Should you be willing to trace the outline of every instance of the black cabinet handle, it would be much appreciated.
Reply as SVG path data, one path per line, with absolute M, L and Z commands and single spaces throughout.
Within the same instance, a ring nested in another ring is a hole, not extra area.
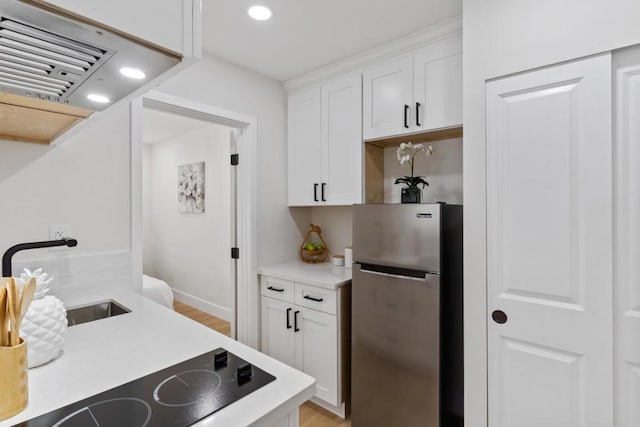
M 308 295 L 306 295 L 302 298 L 309 300 L 317 302 L 322 302 L 323 300 L 323 298 L 315 298 Z
M 300 330 L 298 327 L 298 314 L 300 313 L 299 311 L 295 311 L 294 314 L 294 332 L 299 332 Z
M 496 310 L 492 312 L 492 318 L 495 322 L 499 324 L 503 324 L 507 322 L 508 318 L 506 314 L 506 313 L 501 310 Z
M 322 183 L 321 186 L 321 199 L 323 202 L 326 201 L 325 196 L 325 191 L 326 183 Z
M 280 288 L 276 288 L 271 286 L 268 286 L 267 289 L 272 291 L 279 292 L 284 292 L 284 289 Z
M 290 313 L 292 310 L 292 308 L 287 308 L 286 313 L 286 327 L 287 329 L 291 329 L 290 318 Z
M 421 126 L 420 119 L 420 112 L 421 104 L 418 102 L 416 102 L 416 126 L 420 127 Z
M 314 201 L 317 202 L 319 201 L 317 196 L 318 184 L 316 183 L 314 183 Z
M 408 119 L 409 105 L 404 104 L 404 127 L 408 129 L 409 128 Z

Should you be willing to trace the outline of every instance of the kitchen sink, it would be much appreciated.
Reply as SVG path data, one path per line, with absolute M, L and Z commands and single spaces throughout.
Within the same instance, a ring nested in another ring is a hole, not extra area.
M 129 313 L 132 311 L 112 300 L 110 300 L 74 308 L 67 310 L 67 314 L 68 326 L 72 326 Z

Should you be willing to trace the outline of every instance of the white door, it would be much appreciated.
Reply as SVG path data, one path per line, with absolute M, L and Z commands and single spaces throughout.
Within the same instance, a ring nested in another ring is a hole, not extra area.
M 262 352 L 290 366 L 294 366 L 294 348 L 293 309 L 293 305 L 288 303 L 263 296 L 261 299 L 261 320 Z
M 412 131 L 413 118 L 412 114 L 413 92 L 413 57 L 404 58 L 366 69 L 363 75 L 363 110 L 364 140 L 381 138 L 406 133 Z
M 339 406 L 338 397 L 338 369 L 337 362 L 338 358 L 337 347 L 337 323 L 336 316 L 299 306 L 295 306 L 297 321 L 298 332 L 296 332 L 295 349 L 295 367 L 316 379 L 316 397 L 321 399 L 335 406 Z
M 362 161 L 363 157 L 362 126 L 362 74 L 358 72 L 340 78 L 322 86 L 322 119 L 323 177 L 321 197 L 328 205 L 351 205 L 357 203 L 362 203 Z
M 415 130 L 428 130 L 458 126 L 462 126 L 462 55 L 458 41 L 447 45 L 429 49 L 424 52 L 414 56 L 414 99 L 415 117 L 414 122 Z
M 614 290 L 615 383 L 616 427 L 640 427 L 640 120 L 640 48 L 614 54 L 616 99 L 616 130 L 615 163 L 616 167 L 615 186 L 615 259 Z
M 613 425 L 612 316 L 611 56 L 607 54 L 487 83 L 487 186 L 489 423 L 490 427 L 604 427 Z
M 288 201 L 290 206 L 306 206 L 315 205 L 320 199 L 320 189 L 322 168 L 321 163 L 322 150 L 321 145 L 321 99 L 319 86 L 291 95 L 288 100 Z

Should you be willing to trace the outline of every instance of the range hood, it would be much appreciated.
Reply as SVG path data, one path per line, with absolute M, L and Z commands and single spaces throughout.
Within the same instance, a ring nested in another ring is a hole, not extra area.
M 51 127 L 52 138 L 95 111 L 101 111 L 135 91 L 181 61 L 180 55 L 102 25 L 60 10 L 55 10 L 37 1 L 0 0 L 0 138 L 24 140 L 34 142 L 46 142 L 48 121 L 55 124 Z M 144 78 L 134 79 L 123 75 L 121 70 L 126 68 L 143 72 Z M 35 128 L 36 132 L 29 138 L 29 128 Z

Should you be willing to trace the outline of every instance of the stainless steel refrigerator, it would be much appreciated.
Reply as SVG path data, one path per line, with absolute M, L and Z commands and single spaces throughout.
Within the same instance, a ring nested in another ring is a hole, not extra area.
M 353 224 L 352 345 L 351 418 L 353 427 L 457 427 L 463 424 L 462 254 L 462 205 L 434 204 L 374 204 L 354 206 Z

